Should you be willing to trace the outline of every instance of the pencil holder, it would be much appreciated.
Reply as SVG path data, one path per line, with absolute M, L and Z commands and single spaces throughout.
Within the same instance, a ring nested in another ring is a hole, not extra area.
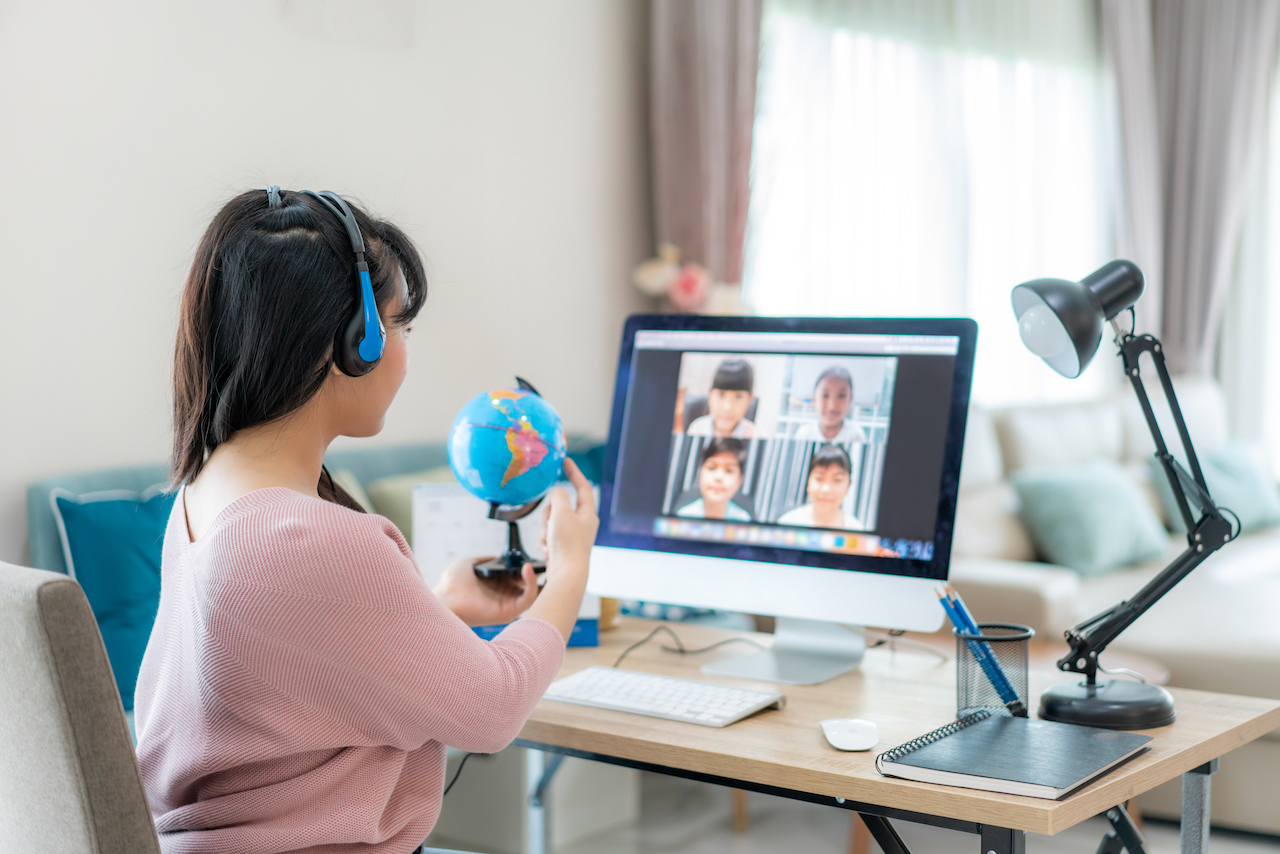
M 980 623 L 979 634 L 964 633 L 959 629 L 952 630 L 956 640 L 956 698 L 958 718 L 985 709 L 998 714 L 1012 715 L 1009 702 L 1014 694 L 1024 710 L 1028 708 L 1028 658 L 1029 642 L 1035 632 L 1029 627 L 1015 624 Z M 1003 685 L 996 684 L 1002 679 L 1006 680 Z

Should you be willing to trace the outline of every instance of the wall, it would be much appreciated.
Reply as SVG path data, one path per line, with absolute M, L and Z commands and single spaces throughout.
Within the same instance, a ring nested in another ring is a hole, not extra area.
M 25 485 L 49 474 L 162 460 L 167 457 L 171 350 L 181 285 L 200 234 L 219 206 L 239 191 L 271 184 L 348 193 L 408 230 L 426 255 L 432 293 L 411 337 L 411 372 L 375 444 L 443 438 L 460 403 L 485 388 L 525 375 L 558 407 L 569 430 L 605 434 L 621 321 L 645 303 L 628 284 L 629 268 L 650 253 L 645 123 L 646 15 L 642 0 L 587 0 L 446 2 L 291 0 L 284 2 L 0 3 L 0 248 L 6 370 L 0 376 L 0 560 L 20 561 L 25 545 Z

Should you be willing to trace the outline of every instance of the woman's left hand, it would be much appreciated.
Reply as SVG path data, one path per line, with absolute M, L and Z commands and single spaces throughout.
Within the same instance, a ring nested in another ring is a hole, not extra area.
M 486 579 L 475 575 L 474 564 L 490 559 L 481 557 L 457 559 L 447 567 L 433 592 L 453 612 L 469 626 L 501 625 L 512 622 L 531 606 L 538 594 L 539 589 L 536 576 L 531 566 L 526 564 L 520 578 Z

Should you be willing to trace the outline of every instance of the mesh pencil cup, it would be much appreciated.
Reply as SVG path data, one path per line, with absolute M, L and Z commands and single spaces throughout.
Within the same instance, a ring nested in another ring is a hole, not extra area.
M 1028 647 L 1034 632 L 1030 627 L 1014 624 L 992 623 L 979 623 L 979 635 L 952 629 L 956 639 L 956 697 L 958 718 L 985 709 L 998 714 L 1011 714 L 1005 701 L 980 657 L 986 656 L 980 644 L 990 651 L 989 663 L 993 661 L 1024 708 L 1028 708 Z

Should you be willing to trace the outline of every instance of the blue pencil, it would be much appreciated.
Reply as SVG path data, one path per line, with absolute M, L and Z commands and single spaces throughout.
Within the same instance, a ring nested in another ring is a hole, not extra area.
M 1005 703 L 1016 701 L 1018 696 L 1004 673 L 988 643 L 984 641 L 977 641 L 983 656 L 991 665 L 989 674 L 995 674 L 993 682 Z M 944 586 L 953 609 L 960 618 L 968 634 L 981 635 L 981 630 L 956 590 L 949 585 Z
M 966 639 L 966 644 L 1010 712 L 1016 716 L 1027 717 L 1027 709 L 1000 666 L 988 644 L 984 641 Z M 981 635 L 980 630 L 956 593 L 953 600 L 945 592 L 937 591 L 940 601 L 952 623 L 962 634 Z M 955 593 L 948 588 L 948 592 Z

